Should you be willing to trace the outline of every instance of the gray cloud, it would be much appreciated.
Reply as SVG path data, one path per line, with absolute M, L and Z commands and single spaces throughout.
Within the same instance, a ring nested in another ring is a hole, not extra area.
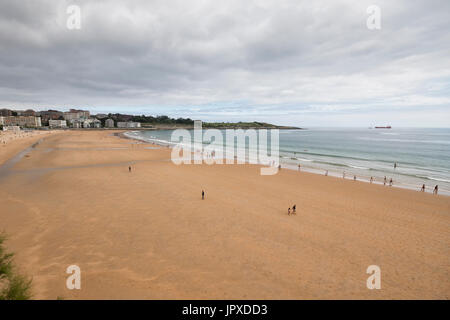
M 423 124 L 434 126 L 447 125 L 442 116 L 449 118 L 450 40 L 448 16 L 450 5 L 449 1 L 375 1 L 381 9 L 381 30 L 367 30 L 366 25 L 366 9 L 373 1 L 142 1 L 99 1 L 3 0 L 0 4 L 0 105 L 4 107 L 83 107 L 103 112 L 110 110 L 133 113 L 153 113 L 199 117 L 209 120 L 257 120 L 304 125 L 353 125 L 356 119 L 364 126 L 385 117 L 401 125 Z M 82 30 L 66 29 L 67 5 L 80 5 Z M 402 119 L 401 112 L 410 112 L 409 116 Z

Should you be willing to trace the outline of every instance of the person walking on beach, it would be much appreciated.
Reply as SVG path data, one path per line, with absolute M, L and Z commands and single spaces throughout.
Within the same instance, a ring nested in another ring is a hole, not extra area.
M 205 194 L 204 190 L 202 190 L 202 200 L 204 200 Z
M 371 184 L 373 181 L 373 176 L 371 176 L 370 181 Z
M 328 176 L 328 170 L 327 171 L 326 169 L 325 176 Z
M 131 172 L 131 166 L 129 166 L 129 172 Z
M 301 170 L 301 166 L 302 165 L 298 164 L 298 169 L 299 173 Z
M 436 185 L 433 191 L 433 194 L 436 194 L 437 196 L 438 192 L 438 185 Z
M 288 209 L 288 215 L 292 214 L 291 213 L 291 209 L 289 207 Z
M 356 181 L 357 179 L 355 174 L 353 180 Z
M 425 192 L 425 184 L 423 184 L 421 188 L 421 192 Z
M 391 178 L 390 177 L 389 186 L 392 186 L 393 184 L 393 179 Z
M 386 185 L 387 181 L 386 175 L 384 178 L 384 187 Z
M 292 213 L 295 214 L 296 214 L 296 205 L 294 204 L 292 208 Z

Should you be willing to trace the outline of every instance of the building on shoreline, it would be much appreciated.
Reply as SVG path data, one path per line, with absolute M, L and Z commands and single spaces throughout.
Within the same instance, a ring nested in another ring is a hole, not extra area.
M 83 121 L 83 128 L 101 128 L 101 121 L 97 119 L 94 119 L 90 118 Z
M 51 120 L 48 120 L 50 129 L 51 128 L 67 128 L 67 124 L 66 120 L 55 120 L 49 119 Z
M 101 128 L 101 121 L 97 119 L 91 118 L 83 119 L 85 118 L 78 118 L 80 119 L 75 119 L 67 120 L 69 126 L 73 128 Z
M 73 119 L 71 120 L 67 120 L 67 123 L 71 126 L 69 127 L 76 128 L 82 128 L 83 122 L 82 120 L 77 119 Z
M 15 126 L 26 127 L 30 127 L 34 128 L 42 126 L 40 117 L 30 116 L 1 116 L 0 119 L 0 125 L 5 126 Z
M 135 122 L 129 121 L 127 122 L 118 122 L 117 125 L 118 128 L 139 128 L 141 127 L 141 123 L 139 122 Z
M 69 109 L 71 110 L 67 112 L 64 112 L 63 116 L 65 120 L 69 121 L 74 120 L 84 120 L 82 121 L 89 119 L 90 115 L 90 112 L 86 110 Z
M 114 120 L 112 119 L 108 119 L 106 120 L 105 121 L 105 127 L 108 128 L 113 128 L 115 127 L 114 122 Z

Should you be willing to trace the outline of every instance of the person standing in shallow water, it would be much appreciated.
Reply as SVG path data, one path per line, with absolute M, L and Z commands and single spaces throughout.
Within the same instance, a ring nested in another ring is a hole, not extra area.
M 288 209 L 288 215 L 292 214 L 291 213 L 291 209 L 289 207 Z
M 204 190 L 202 190 L 202 200 L 204 200 L 205 194 Z
M 387 179 L 385 175 L 384 180 L 384 187 L 386 185 Z
M 425 184 L 423 184 L 421 188 L 421 192 L 425 192 Z
M 433 191 L 433 194 L 436 194 L 437 196 L 438 192 L 438 185 L 436 185 Z
M 394 169 L 396 169 L 397 165 L 397 163 L 394 163 Z
M 393 179 L 391 178 L 390 177 L 389 186 L 392 186 L 393 184 Z

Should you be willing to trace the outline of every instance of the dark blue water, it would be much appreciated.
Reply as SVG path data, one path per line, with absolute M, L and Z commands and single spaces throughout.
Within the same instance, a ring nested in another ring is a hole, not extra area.
M 330 175 L 341 176 L 344 171 L 347 177 L 357 176 L 357 180 L 369 180 L 372 175 L 377 183 L 382 181 L 385 176 L 394 180 L 394 184 L 413 189 L 417 189 L 425 182 L 428 191 L 437 184 L 441 193 L 450 193 L 450 129 L 335 129 L 280 130 L 280 159 L 283 166 L 296 169 L 300 163 L 302 170 L 323 173 L 328 170 Z M 170 141 L 172 130 L 162 130 L 160 131 L 140 131 L 136 133 L 139 137 L 147 140 Z M 393 169 L 396 162 L 397 168 Z

